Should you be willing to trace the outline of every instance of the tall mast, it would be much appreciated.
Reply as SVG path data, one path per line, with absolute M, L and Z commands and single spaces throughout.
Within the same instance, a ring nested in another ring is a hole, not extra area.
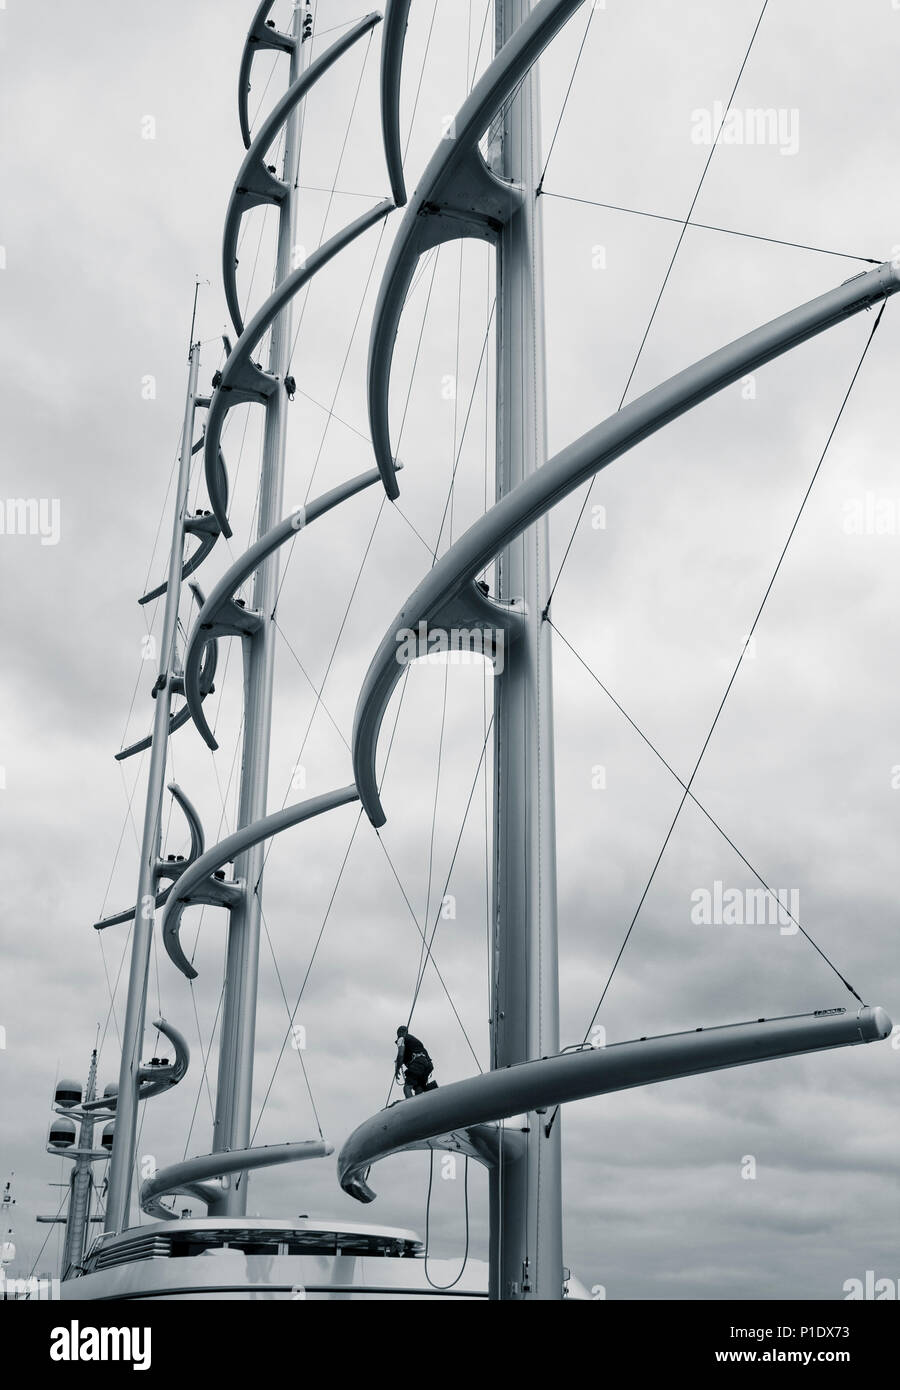
M 504 549 L 498 561 L 498 592 L 500 600 L 524 600 L 526 615 L 520 638 L 509 646 L 505 667 L 495 683 L 495 832 L 493 872 L 492 1065 L 495 1069 L 557 1053 L 559 1048 L 559 1013 L 552 684 L 550 628 L 542 619 L 549 589 L 547 517 L 543 517 Z M 498 500 L 542 466 L 547 459 L 541 207 L 536 191 L 540 173 L 540 102 L 538 74 L 531 68 L 501 116 L 496 173 L 521 185 L 525 195 L 521 206 L 503 226 L 497 246 L 497 366 L 496 483 Z M 563 1291 L 560 1142 L 559 1120 L 545 1133 L 546 1116 L 530 1113 L 525 1159 L 494 1173 L 491 1192 L 491 1297 L 503 1299 L 561 1299 Z M 531 11 L 531 0 L 495 0 L 496 51 L 509 40 Z
M 70 1189 L 61 1269 L 64 1277 L 73 1269 L 81 1265 L 85 1253 L 90 1216 L 90 1206 L 93 1187 L 93 1163 L 97 1156 L 93 1151 L 95 1117 L 88 1109 L 81 1112 L 76 1156 L 70 1177 Z M 97 1051 L 93 1049 L 89 1073 L 83 1099 L 84 1103 L 93 1102 L 96 1096 Z
M 156 894 L 155 871 L 160 852 L 162 802 L 165 788 L 168 737 L 176 662 L 176 633 L 179 604 L 199 362 L 199 343 L 190 343 L 188 383 L 182 429 L 176 501 L 157 678 L 154 686 L 155 704 L 128 989 L 117 1100 L 115 1137 L 110 1165 L 105 1228 L 106 1232 L 122 1231 L 129 1223 L 137 1124 L 139 1077 Z
M 250 1143 L 251 1107 L 254 1063 L 264 843 L 258 843 L 235 859 L 234 873 L 250 890 L 230 914 L 213 1145 L 214 1152 L 247 1148 Z M 262 628 L 248 646 L 241 779 L 237 828 L 245 827 L 266 815 L 276 632 L 273 619 L 280 574 L 280 558 L 277 551 L 261 564 L 255 573 L 252 606 L 262 617 Z M 283 385 L 267 398 L 258 517 L 259 538 L 282 520 L 288 397 Z M 297 185 L 303 102 L 296 105 L 286 124 L 283 178 L 288 190 L 280 204 L 275 289 L 288 277 L 293 267 L 299 205 Z M 292 318 L 290 301 L 271 326 L 268 371 L 283 383 L 290 367 Z M 309 46 L 304 41 L 304 5 L 294 3 L 289 82 L 291 87 L 307 66 Z M 210 1214 L 237 1216 L 246 1213 L 248 1180 L 245 1172 L 210 1208 Z

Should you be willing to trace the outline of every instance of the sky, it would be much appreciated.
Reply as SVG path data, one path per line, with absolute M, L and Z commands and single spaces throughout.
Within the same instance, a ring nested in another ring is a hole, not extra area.
M 0 534 L 6 607 L 0 707 L 3 987 L 0 996 L 0 1181 L 14 1173 L 16 1272 L 56 1270 L 59 1232 L 33 1220 L 56 1211 L 68 1165 L 43 1151 L 55 1080 L 83 1076 L 99 1036 L 101 1086 L 117 1078 L 128 929 L 91 930 L 95 920 L 134 901 L 146 762 L 112 757 L 149 728 L 154 668 L 141 655 L 163 612 L 135 601 L 165 570 L 195 276 L 204 388 L 222 360 L 221 226 L 243 152 L 236 112 L 237 67 L 252 6 L 232 0 L 117 6 L 10 0 L 0 12 L 3 120 L 2 500 L 44 499 L 47 534 Z M 541 60 L 549 453 L 616 411 L 634 365 L 627 400 L 744 332 L 833 287 L 900 249 L 892 97 L 900 39 L 900 9 L 889 0 L 768 0 L 732 108 L 779 112 L 772 141 L 719 144 L 682 237 L 709 153 L 703 123 L 727 102 L 762 8 L 756 0 L 609 0 L 595 10 L 568 93 L 589 10 L 575 16 Z M 583 490 L 551 513 L 554 575 L 576 530 L 553 600 L 562 1044 L 582 1039 L 681 799 L 676 778 L 690 775 L 866 344 L 875 317 L 864 313 L 722 393 L 603 471 L 576 526 Z M 694 783 L 695 795 L 863 998 L 900 1017 L 893 877 L 900 820 L 900 736 L 897 713 L 900 553 L 894 367 L 900 347 L 900 307 L 887 305 Z M 465 1032 L 433 970 L 426 971 L 412 1020 L 445 1084 L 488 1065 L 486 829 L 491 794 L 479 765 L 491 692 L 484 669 L 420 667 L 389 711 L 382 842 L 350 806 L 280 837 L 267 859 L 256 1073 L 257 1143 L 325 1137 L 336 1147 L 388 1098 L 395 1026 L 406 1019 L 417 983 L 422 927 L 450 892 L 457 915 L 438 926 L 433 952 Z M 899 1039 L 649 1087 L 569 1105 L 562 1117 L 566 1264 L 607 1299 L 833 1299 L 868 1270 L 896 1280 Z M 468 241 L 423 262 L 398 334 L 390 409 L 404 469 L 397 508 L 372 489 L 303 534 L 283 558 L 269 808 L 346 784 L 356 695 L 383 632 L 432 559 L 480 515 L 493 484 L 492 251 Z M 744 894 L 757 880 L 701 811 L 689 804 L 678 818 L 598 1017 L 611 1040 L 855 1003 L 838 977 L 802 936 L 765 924 L 696 922 L 696 895 L 718 883 Z M 297 305 L 285 509 L 371 466 L 364 385 L 368 329 L 397 215 L 334 261 Z M 310 249 L 387 194 L 378 118 L 378 30 L 322 82 L 306 106 L 300 240 Z M 144 1107 L 138 1152 L 160 1166 L 209 1149 L 226 917 L 192 908 L 181 934 L 200 974 L 192 985 L 155 949 L 147 1004 L 188 1035 L 193 1063 L 181 1087 Z M 410 20 L 401 99 L 410 189 L 489 54 L 485 0 L 418 0 Z M 429 1158 L 413 1152 L 374 1169 L 377 1202 L 365 1212 L 339 1190 L 332 1159 L 254 1176 L 250 1213 L 373 1221 L 424 1231 Z M 224 643 L 213 708 L 220 751 L 212 756 L 190 726 L 172 739 L 170 771 L 199 808 L 210 844 L 233 827 L 242 694 L 238 648 Z M 197 577 L 206 592 L 252 536 L 262 412 L 232 411 L 224 445 L 233 487 L 231 548 L 221 541 Z M 253 213 L 240 249 L 240 294 L 255 309 L 271 287 L 273 215 Z M 465 1234 L 462 1171 L 433 1194 L 431 1251 L 461 1260 Z M 260 57 L 250 98 L 255 120 L 284 87 L 284 66 Z M 470 1175 L 472 1253 L 486 1256 L 487 1179 L 480 1167 Z M 318 0 L 320 43 L 363 12 L 347 0 Z M 306 973 L 300 1011 L 307 1048 L 281 1047 Z M 186 851 L 186 826 L 166 809 L 165 852 Z M 190 495 L 205 506 L 200 469 Z

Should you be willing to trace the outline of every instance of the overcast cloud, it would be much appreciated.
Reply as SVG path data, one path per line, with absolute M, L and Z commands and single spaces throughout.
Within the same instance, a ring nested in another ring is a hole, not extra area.
M 234 95 L 250 0 L 101 4 L 11 0 L 0 16 L 3 87 L 3 497 L 59 499 L 58 544 L 28 534 L 0 536 L 6 626 L 0 692 L 3 930 L 0 1181 L 15 1170 L 17 1267 L 29 1272 L 68 1168 L 43 1152 L 55 1077 L 83 1075 L 100 1024 L 102 1084 L 117 1077 L 127 929 L 92 932 L 93 920 L 134 900 L 144 767 L 112 755 L 150 727 L 152 666 L 140 661 L 148 614 L 135 601 L 164 571 L 172 498 L 164 502 L 181 422 L 193 279 L 201 275 L 202 387 L 222 360 L 221 228 L 242 151 Z M 895 870 L 899 829 L 900 509 L 896 441 L 900 308 L 889 304 L 695 784 L 695 794 L 772 886 L 799 895 L 799 919 L 863 997 L 900 1017 Z M 562 1117 L 567 1265 L 611 1298 L 839 1298 L 848 1277 L 897 1276 L 897 1050 L 887 1043 L 620 1093 L 570 1106 Z M 871 329 L 863 314 L 701 407 L 605 471 L 573 544 L 553 604 L 554 622 L 682 778 L 690 772 Z M 458 483 L 441 550 L 483 511 L 493 377 L 478 370 L 493 288 L 489 249 L 451 243 L 425 269 L 405 312 L 395 359 L 393 412 L 405 469 L 396 510 L 374 488 L 300 537 L 284 564 L 269 806 L 349 782 L 347 746 L 357 694 L 378 640 L 431 559 L 460 439 Z M 900 12 L 889 0 L 770 0 L 734 105 L 786 112 L 783 143 L 719 147 L 693 215 L 696 221 L 862 257 L 889 258 L 900 241 L 894 112 Z M 692 139 L 692 113 L 726 102 L 760 8 L 756 0 L 611 0 L 596 12 L 545 179 L 545 192 L 684 218 L 710 150 Z M 555 646 L 562 1043 L 582 1038 L 680 797 L 680 787 L 560 641 Z M 699 810 L 685 807 L 599 1017 L 611 1039 L 854 1003 L 804 938 L 767 926 L 699 926 L 690 918 L 694 890 L 756 882 Z M 297 1017 L 307 1029 L 306 1065 L 323 1131 L 335 1147 L 386 1098 L 394 1037 L 414 990 L 421 939 L 381 846 L 365 821 L 357 831 Z M 615 411 L 680 231 L 676 223 L 545 197 L 550 452 Z M 286 508 L 371 465 L 365 402 L 367 327 L 397 217 L 365 236 L 316 280 L 303 310 L 290 421 Z M 429 908 L 440 900 L 481 750 L 490 692 L 479 669 L 419 667 L 408 681 L 384 785 L 385 845 L 421 924 L 425 921 L 441 705 L 448 689 Z M 687 230 L 630 390 L 633 397 L 704 353 L 867 268 L 865 262 L 694 228 Z M 353 806 L 280 837 L 268 861 L 262 942 L 256 1106 L 268 1089 L 293 1007 L 359 814 Z M 315 90 L 304 130 L 302 240 L 309 248 L 387 194 L 377 126 L 378 32 Z M 202 1079 L 221 989 L 225 914 L 192 910 L 182 932 L 200 974 L 192 986 L 157 952 L 148 1002 L 190 1037 L 193 1065 L 180 1089 L 146 1107 L 139 1148 L 162 1164 L 209 1149 L 216 1050 Z M 488 1066 L 484 778 L 480 779 L 450 883 L 458 915 L 438 929 L 434 953 L 481 1065 Z M 365 1213 L 339 1190 L 332 1160 L 253 1177 L 251 1212 L 371 1220 L 424 1231 L 428 1157 L 417 1152 L 376 1168 L 377 1203 Z M 482 32 L 485 0 L 439 0 L 406 163 L 411 188 L 467 88 Z M 172 740 L 172 771 L 202 813 L 209 844 L 233 826 L 241 691 L 236 644 L 212 698 L 221 750 L 213 759 L 190 726 Z M 251 535 L 262 412 L 234 411 L 226 434 L 235 540 L 217 546 L 199 578 L 207 591 Z M 445 1084 L 477 1066 L 434 971 L 427 972 L 413 1020 Z M 316 1137 L 317 1128 L 295 1051 L 286 1048 L 261 1115 L 258 1142 Z M 549 147 L 587 17 L 585 8 L 542 60 L 545 149 Z M 255 307 L 269 290 L 272 222 L 254 213 L 241 250 L 240 286 Z M 435 1253 L 463 1255 L 462 1182 L 438 1184 L 431 1220 Z M 433 6 L 418 0 L 411 16 L 404 81 L 404 130 L 417 94 Z M 473 1254 L 486 1255 L 486 1175 L 471 1173 Z M 555 573 L 580 508 L 581 493 L 551 515 Z M 259 59 L 250 110 L 282 90 L 285 72 Z M 363 12 L 349 0 L 319 0 L 317 29 L 338 27 Z M 318 713 L 314 696 L 359 577 Z M 869 498 L 881 532 L 848 533 Z M 183 853 L 188 836 L 176 810 L 164 848 Z M 55 1234 L 37 1264 L 56 1270 Z M 306 790 L 290 791 L 300 761 Z

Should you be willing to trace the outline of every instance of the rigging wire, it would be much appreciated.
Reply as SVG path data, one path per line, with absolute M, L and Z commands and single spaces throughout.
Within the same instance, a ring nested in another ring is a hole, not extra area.
M 480 355 L 470 396 L 451 476 L 451 480 L 433 552 L 433 565 L 437 560 L 440 543 L 445 521 L 452 503 L 453 490 L 462 452 L 466 437 L 482 368 L 487 362 L 487 351 L 496 305 L 496 296 L 491 303 Z M 485 370 L 485 384 L 489 380 Z
M 878 258 L 856 255 L 818 246 L 704 223 L 689 219 L 684 225 L 691 228 L 707 230 L 741 238 L 755 240 L 786 247 L 803 250 L 875 265 L 882 264 Z M 620 205 L 541 189 L 541 196 L 605 209 L 671 223 L 682 224 L 684 219 Z
M 323 240 L 351 130 L 363 81 L 367 70 L 374 32 L 370 31 L 363 56 L 358 80 L 343 136 L 333 180 L 321 225 L 318 240 L 320 245 Z M 312 287 L 312 280 L 306 285 L 302 303 L 299 312 L 288 362 L 288 372 L 292 363 L 299 339 Z M 382 223 L 379 247 L 384 230 L 384 221 Z
M 56 1222 L 68 1197 L 68 1189 L 62 1197 L 56 1211 L 53 1224 L 50 1224 L 47 1233 L 35 1259 L 28 1276 L 29 1281 L 33 1277 L 39 1261 L 50 1238 L 53 1233 Z
M 321 683 L 316 690 L 316 700 L 297 754 L 293 764 L 294 769 L 300 762 L 322 699 L 322 695 L 334 662 L 337 652 L 362 576 L 375 536 L 378 525 L 386 504 L 386 496 L 382 496 L 376 517 L 367 542 L 348 601 L 346 605 Z M 259 878 L 254 886 L 254 892 L 258 887 L 274 841 L 272 840 L 267 848 Z M 291 777 L 282 802 L 282 810 L 286 805 L 295 773 L 292 769 Z M 272 615 L 274 618 L 278 601 Z
M 345 189 L 323 185 L 300 183 L 297 187 L 299 191 L 323 193 L 336 196 L 352 197 L 367 200 L 377 201 L 381 197 L 380 193 Z
M 328 903 L 298 995 L 294 1008 L 290 1013 L 290 1026 L 283 1040 L 265 1093 L 260 1108 L 250 1141 L 252 1146 L 264 1114 L 280 1065 L 303 995 L 317 953 L 343 876 L 364 811 L 360 808 Z
M 350 744 L 336 719 L 329 708 L 321 698 L 312 679 L 309 675 L 277 620 L 273 618 L 273 624 L 313 693 L 318 696 L 320 705 L 347 750 L 350 751 Z
M 484 1073 L 480 1061 L 454 1002 L 451 993 L 433 956 L 430 942 L 426 944 L 426 966 L 429 959 L 433 966 L 467 1044 L 480 1073 Z M 376 832 L 377 836 L 417 930 L 425 943 L 426 936 L 419 924 L 410 900 L 397 871 L 392 858 L 381 836 Z M 412 1018 L 412 1008 L 408 1017 L 408 1026 Z M 391 1087 L 388 1092 L 389 1099 Z
M 661 752 L 623 707 L 593 669 L 549 617 L 548 623 L 624 718 L 655 755 L 666 769 L 689 795 L 690 799 L 722 837 L 784 913 L 795 925 L 843 983 L 847 982 L 833 963 L 758 870 L 743 853 L 720 824 L 687 786 Z
M 272 956 L 275 971 L 282 997 L 289 1020 L 289 1029 L 293 1034 L 294 1019 L 289 1006 L 273 942 L 271 937 L 260 897 L 260 912 L 263 925 Z M 295 1048 L 320 1138 L 324 1140 L 324 1134 L 303 1057 L 303 1048 L 299 1045 Z
M 458 391 L 460 352 L 462 294 L 463 280 L 463 243 L 461 239 L 459 246 L 455 357 L 454 368 L 453 423 L 451 448 L 450 511 L 448 534 L 448 545 L 452 544 L 454 485 L 456 471 L 459 406 L 459 395 Z M 435 842 L 442 767 L 442 755 L 445 737 L 450 665 L 445 662 L 440 728 L 436 764 L 435 786 L 429 847 L 426 898 L 424 921 L 429 921 L 433 877 Z M 422 954 L 421 949 L 417 974 L 422 970 Z M 469 35 L 467 35 L 467 70 L 468 64 Z M 468 17 L 471 29 L 471 0 Z M 473 400 L 477 384 L 477 376 L 472 393 Z
M 540 194 L 549 162 L 553 152 L 571 93 L 577 72 L 594 16 L 595 8 L 593 3 L 590 8 L 589 15 L 577 54 L 575 62 L 557 122 L 536 191 Z
M 376 244 L 350 336 L 332 397 L 331 405 L 328 409 L 325 423 L 314 460 L 304 499 L 304 504 L 308 500 L 325 445 L 326 440 L 334 415 L 334 409 L 340 392 L 368 292 L 387 226 L 386 220 L 382 220 Z
M 447 704 L 449 683 L 449 663 L 445 663 L 444 670 L 443 692 L 436 764 L 435 782 L 429 843 L 426 897 L 424 920 L 428 921 L 430 917 L 431 894 L 432 890 L 437 817 L 440 790 L 443 749 L 446 725 Z M 423 934 L 417 969 L 417 979 L 422 970 L 425 939 Z
M 700 195 L 730 109 L 752 50 L 769 1 L 764 1 L 747 47 L 717 131 L 686 217 L 683 223 L 659 291 L 623 389 L 617 409 L 621 410 L 640 360 L 692 216 Z M 596 475 L 590 482 L 546 603 L 544 612 L 547 613 L 596 481 Z M 594 15 L 592 9 L 588 27 Z
M 881 307 L 864 345 L 862 352 L 803 497 L 736 663 L 684 790 L 682 796 L 646 883 L 585 1035 L 585 1042 L 590 1034 L 662 859 L 714 733 L 727 700 L 784 561 L 786 555 L 849 399 L 884 313 L 886 300 Z M 860 1002 L 864 1002 L 851 984 L 833 967 L 852 995 Z
M 267 79 L 261 93 L 250 123 L 251 132 L 259 117 L 265 97 L 279 62 L 280 54 L 276 51 L 273 55 Z
M 198 1011 L 196 1003 L 196 992 L 194 988 L 194 980 L 190 981 L 190 989 L 201 1047 L 201 1054 L 203 1061 L 203 1067 L 183 1151 L 183 1160 L 187 1158 L 191 1137 L 205 1081 L 210 1108 L 211 1116 L 215 1122 L 215 1110 L 208 1078 L 208 1068 L 214 1038 L 224 998 L 225 982 L 223 966 L 223 979 L 219 994 L 216 1012 L 213 1021 L 208 1048 L 204 1051 Z
M 409 150 L 421 93 L 427 61 L 429 55 L 438 5 L 438 0 L 434 0 L 434 3 L 421 64 L 419 70 L 418 80 L 405 142 L 403 150 L 403 162 L 405 163 Z
M 136 1191 L 140 1194 L 141 1178 L 141 1157 L 140 1152 L 144 1123 L 147 1113 L 146 1100 L 139 1103 L 139 1109 L 140 1117 L 135 1138 L 135 1144 L 132 1171 L 132 1182 Z M 144 1212 L 138 1199 L 138 1225 L 143 1225 Z
M 431 263 L 432 267 L 431 276 L 419 330 L 416 347 L 397 438 L 397 452 L 399 450 L 405 428 L 421 352 L 422 343 L 435 281 L 438 264 L 440 260 L 441 246 L 439 245 L 436 249 Z M 424 278 L 424 268 L 421 276 Z
M 363 431 L 342 417 L 338 415 L 326 405 L 304 390 L 297 384 L 295 393 L 302 396 L 337 423 L 343 426 L 365 442 L 371 445 L 371 438 Z M 407 526 L 433 558 L 433 552 L 431 547 L 411 520 L 395 501 L 394 509 Z
M 487 747 L 488 741 L 494 722 L 492 717 L 489 724 L 487 735 L 482 745 L 474 779 L 467 800 L 462 822 L 453 853 L 441 896 L 443 898 L 446 894 L 457 858 L 472 802 L 478 782 Z M 424 977 L 424 967 L 416 984 L 407 1024 L 411 1023 L 416 1004 Z M 440 919 L 440 909 L 435 918 L 427 953 L 428 957 L 437 968 L 432 955 L 432 946 Z
M 315 38 L 321 38 L 340 29 L 349 27 L 357 23 L 367 15 L 362 14 L 358 18 L 341 22 L 326 29 L 316 29 Z
M 470 93 L 474 85 L 479 62 L 487 28 L 487 21 L 492 9 L 492 0 L 487 0 L 485 7 L 479 39 L 479 41 L 472 64 L 471 72 L 468 78 L 468 89 Z
M 253 284 L 258 266 L 262 244 L 267 225 L 265 217 L 259 217 L 259 231 L 251 274 L 242 309 L 242 317 L 246 323 Z M 273 163 L 277 164 L 280 157 L 284 143 L 285 135 L 283 128 L 277 140 L 273 157 Z M 265 336 L 259 345 L 260 351 L 265 341 Z
M 463 242 L 460 240 L 457 297 L 455 359 L 454 366 L 453 427 L 451 449 L 451 473 L 448 498 L 450 517 L 448 533 L 448 545 L 452 543 L 454 485 L 458 461 L 457 448 L 459 401 L 458 393 L 463 267 Z M 445 735 L 450 668 L 449 663 L 445 662 L 440 727 L 436 764 L 435 786 L 429 847 L 426 899 L 424 918 L 425 922 L 429 921 L 433 876 L 435 843 L 442 765 L 442 755 Z M 417 982 L 420 977 L 423 967 L 423 954 L 425 939 L 423 934 L 417 970 Z M 435 563 L 444 519 L 448 511 L 446 505 L 431 566 Z M 477 374 L 471 395 L 473 400 L 478 380 Z M 469 26 L 471 29 L 471 2 L 469 8 Z M 467 34 L 467 69 L 469 39 Z
M 439 1285 L 432 1280 L 428 1272 L 428 1264 L 430 1240 L 430 1217 L 433 1180 L 433 1171 L 434 1149 L 429 1147 L 429 1178 L 426 1205 L 426 1231 L 424 1261 L 425 1278 L 430 1286 L 437 1291 L 445 1292 L 455 1287 L 461 1279 L 468 1263 L 470 1242 L 469 1196 L 468 1191 L 469 1156 L 465 1154 L 464 1187 L 465 1230 L 465 1247 L 461 1268 L 455 1278 L 448 1285 Z
M 115 1011 L 114 996 L 118 989 L 119 983 L 130 943 L 133 923 L 128 928 L 121 958 L 110 998 L 110 1006 L 104 1024 L 100 1045 L 98 1049 L 98 1056 L 102 1051 L 109 1025 L 110 1017 L 114 1020 L 117 1037 L 121 1048 L 121 1036 Z M 102 942 L 103 933 L 98 931 L 96 934 L 101 944 L 101 951 L 107 983 L 109 989 L 109 977 L 106 965 L 105 951 Z
M 215 1120 L 215 1109 L 208 1077 L 208 1063 L 224 993 L 224 979 L 219 995 L 219 1000 L 210 1035 L 209 1046 L 204 1046 L 202 1029 L 197 1004 L 196 992 L 193 986 L 194 982 L 190 980 L 190 992 L 194 1017 L 197 1029 L 203 1066 L 183 1156 L 186 1157 L 195 1118 L 205 1083 L 211 1118 Z
M 129 798 L 126 812 L 127 822 L 131 827 L 135 842 L 136 847 L 140 854 L 141 844 L 141 840 L 138 832 L 133 810 L 133 794 Z M 127 796 L 127 784 L 125 780 L 124 768 L 121 762 L 117 764 L 123 783 L 126 794 Z
M 135 793 L 138 779 L 137 778 L 130 794 L 127 793 L 127 783 L 126 787 L 126 809 L 124 815 L 117 845 L 100 908 L 96 920 L 100 921 L 104 915 L 123 840 L 128 826 L 132 800 Z M 138 774 L 141 769 L 139 764 Z M 98 933 L 98 937 L 102 934 Z

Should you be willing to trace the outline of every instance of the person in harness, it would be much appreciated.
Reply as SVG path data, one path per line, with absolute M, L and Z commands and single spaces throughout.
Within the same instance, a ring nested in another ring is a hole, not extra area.
M 429 1079 L 433 1070 L 433 1063 L 423 1043 L 409 1032 L 407 1027 L 400 1025 L 396 1033 L 397 1049 L 395 1063 L 395 1079 L 399 1084 L 402 1079 L 405 1098 L 410 1098 L 423 1092 L 437 1088 L 437 1083 Z M 405 1069 L 401 1077 L 401 1068 Z

